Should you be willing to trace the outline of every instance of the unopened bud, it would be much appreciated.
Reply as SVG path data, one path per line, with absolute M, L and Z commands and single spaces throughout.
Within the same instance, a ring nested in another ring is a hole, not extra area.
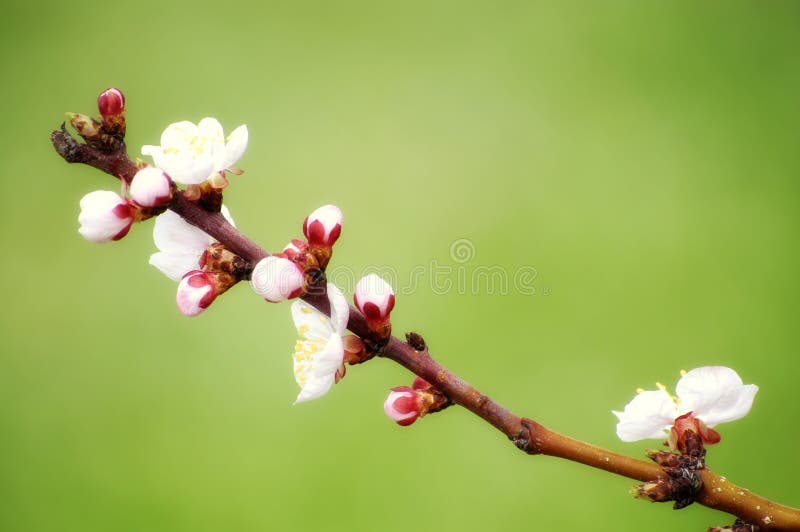
M 307 243 L 301 240 L 297 239 L 293 239 L 285 246 L 282 253 L 289 259 L 293 259 L 299 254 L 305 251 L 307 247 Z
M 125 112 L 125 99 L 123 94 L 119 89 L 113 88 L 109 88 L 102 92 L 98 97 L 98 109 L 101 115 L 105 118 L 122 114 Z
M 339 237 L 341 232 L 341 226 L 343 217 L 340 209 L 333 205 L 326 205 L 315 210 L 304 220 L 303 231 L 308 241 L 309 245 L 317 247 L 331 247 Z
M 171 179 L 159 168 L 148 166 L 138 171 L 131 182 L 130 191 L 130 196 L 137 204 L 147 207 L 154 207 L 163 206 L 171 201 L 173 190 L 173 184 Z
M 305 278 L 303 270 L 294 262 L 286 258 L 272 255 L 263 259 L 256 264 L 251 277 L 251 285 L 254 291 L 268 301 L 273 302 L 279 302 L 299 296 L 302 292 Z
M 81 211 L 78 220 L 81 225 L 79 229 L 80 234 L 89 241 L 101 243 L 118 240 L 124 237 L 128 232 L 134 220 L 133 209 L 129 203 L 114 192 L 101 190 L 92 192 L 84 196 L 80 202 Z
M 185 315 L 190 317 L 198 315 L 206 309 L 216 299 L 217 295 L 216 283 L 213 274 L 199 270 L 194 270 L 185 274 L 178 285 L 176 300 L 179 310 Z
M 377 275 L 373 273 L 365 276 L 356 284 L 354 295 L 354 301 L 357 308 L 368 320 L 383 321 L 387 320 L 395 304 L 395 298 L 392 286 Z
M 422 412 L 423 404 L 418 392 L 406 386 L 392 388 L 384 404 L 384 410 L 388 417 L 401 426 L 407 426 L 411 424 L 419 418 Z

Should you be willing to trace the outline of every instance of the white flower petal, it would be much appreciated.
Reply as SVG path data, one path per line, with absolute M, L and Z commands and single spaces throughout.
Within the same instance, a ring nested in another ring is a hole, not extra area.
M 143 146 L 142 153 L 153 157 L 155 166 L 167 173 L 174 181 L 184 184 L 199 184 L 206 180 L 213 172 L 214 165 L 213 150 L 210 142 L 202 134 L 201 130 L 191 122 L 184 121 L 171 124 L 165 129 L 161 136 L 161 143 L 160 147 L 150 146 Z
M 198 153 L 193 155 L 185 153 L 176 153 L 163 151 L 159 154 L 153 154 L 154 165 L 160 168 L 172 178 L 175 182 L 187 185 L 200 184 L 207 180 L 209 176 L 213 174 L 214 170 L 214 162 L 211 154 Z
M 339 288 L 332 283 L 327 283 L 327 292 L 331 310 L 331 320 L 334 331 L 340 334 L 344 332 L 348 323 L 350 307 L 345 297 Z
M 198 128 L 201 136 L 209 149 L 214 162 L 213 167 L 213 172 L 218 172 L 225 169 L 226 154 L 224 132 L 222 125 L 215 118 L 207 117 L 201 120 L 198 124 Z
M 311 375 L 319 377 L 334 375 L 337 369 L 341 366 L 344 356 L 344 349 L 341 337 L 337 334 L 332 334 L 322 351 L 315 355 L 311 370 Z
M 617 434 L 622 441 L 629 442 L 645 439 L 662 438 L 666 435 L 664 431 L 673 424 L 674 420 L 677 416 L 677 409 L 671 397 L 663 390 L 655 390 L 653 391 L 644 391 L 636 395 L 632 401 L 627 404 L 623 412 L 612 412 L 618 417 Z
M 302 402 L 317 398 L 327 393 L 334 382 L 336 370 L 341 366 L 343 360 L 344 352 L 342 341 L 338 335 L 332 334 L 325 344 L 323 340 L 307 341 L 301 341 L 296 347 L 294 358 L 294 373 L 296 381 L 302 388 L 295 403 Z
M 162 149 L 167 146 L 182 145 L 188 143 L 190 139 L 199 135 L 199 129 L 195 124 L 189 121 L 180 121 L 169 125 L 162 133 L 160 140 L 161 147 Z
M 183 276 L 188 272 L 199 268 L 199 255 L 188 253 L 176 253 L 158 252 L 151 255 L 149 263 L 157 268 L 169 278 L 175 281 L 180 281 Z
M 171 210 L 168 210 L 156 218 L 153 233 L 154 242 L 159 250 L 170 253 L 197 253 L 198 257 L 215 240 L 198 228 L 185 221 L 182 217 Z
M 241 125 L 234 130 L 228 138 L 225 148 L 225 156 L 223 164 L 223 169 L 230 169 L 241 157 L 246 149 L 248 143 L 249 133 L 246 125 Z
M 680 379 L 676 387 L 676 391 L 679 398 L 679 406 L 681 414 L 691 411 L 709 426 L 713 427 L 720 423 L 736 420 L 746 415 L 749 411 L 758 388 L 754 385 L 745 385 L 737 373 L 732 369 L 721 366 L 708 366 L 690 370 Z
M 335 375 L 331 375 L 324 377 L 315 377 L 309 378 L 304 387 L 302 388 L 297 397 L 294 404 L 297 404 L 318 398 L 326 394 L 334 384 L 335 379 Z
M 156 154 L 161 155 L 162 151 L 161 146 L 148 145 L 144 145 L 141 149 L 141 154 L 149 156 L 153 156 Z
M 292 317 L 299 334 L 303 340 L 323 340 L 325 343 L 333 332 L 330 319 L 322 313 L 304 301 L 297 300 L 292 303 L 291 308 Z

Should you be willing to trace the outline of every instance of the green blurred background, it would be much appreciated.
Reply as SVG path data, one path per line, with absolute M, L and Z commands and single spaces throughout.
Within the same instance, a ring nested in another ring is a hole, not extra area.
M 169 122 L 216 116 L 228 131 L 246 122 L 252 138 L 226 199 L 241 229 L 271 250 L 300 235 L 300 222 L 314 208 L 330 201 L 343 207 L 346 225 L 332 264 L 340 271 L 392 266 L 402 291 L 393 316 L 396 332 L 421 331 L 439 360 L 508 407 L 567 434 L 635 456 L 658 442 L 620 443 L 611 410 L 622 408 L 638 386 L 675 385 L 679 370 L 707 364 L 727 364 L 761 388 L 749 417 L 720 427 L 724 442 L 710 450 L 709 465 L 745 487 L 788 504 L 800 506 L 798 358 L 798 98 L 800 94 L 800 5 L 795 2 L 273 2 L 11 3 L 0 22 L 3 121 L 0 138 L 6 185 L 0 223 L 3 248 L 0 379 L 0 530 L 23 531 L 498 530 L 540 529 L 695 530 L 731 522 L 728 516 L 695 505 L 681 512 L 630 499 L 632 481 L 555 459 L 525 457 L 492 428 L 457 407 L 402 429 L 385 418 L 381 407 L 389 387 L 411 382 L 410 374 L 386 360 L 357 367 L 324 399 L 295 407 L 290 355 L 295 337 L 287 306 L 265 305 L 243 284 L 195 320 L 183 317 L 174 306 L 175 285 L 146 262 L 153 249 L 150 222 L 137 226 L 122 242 L 92 245 L 77 235 L 78 201 L 85 192 L 118 184 L 91 168 L 65 165 L 50 148 L 48 134 L 71 111 L 94 113 L 96 93 L 110 85 L 122 88 L 128 99 L 129 147 L 156 142 Z M 456 275 L 484 266 L 535 268 L 534 294 L 458 288 Z M 432 263 L 451 267 L 453 288 L 442 293 L 425 280 L 407 290 L 410 272 Z M 465 263 L 451 257 L 451 243 L 465 238 L 473 253 Z

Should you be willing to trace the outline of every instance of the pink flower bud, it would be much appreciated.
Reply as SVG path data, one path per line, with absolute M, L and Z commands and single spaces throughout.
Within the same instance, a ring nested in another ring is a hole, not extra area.
M 297 297 L 301 294 L 305 276 L 303 270 L 294 262 L 286 258 L 272 255 L 263 259 L 254 268 L 251 278 L 251 285 L 254 291 L 269 302 L 278 302 Z
M 294 239 L 285 246 L 282 253 L 289 259 L 294 259 L 297 255 L 305 251 L 307 247 L 307 243 L 298 239 Z
M 369 320 L 383 321 L 387 319 L 395 304 L 395 297 L 391 286 L 385 281 L 377 275 L 373 273 L 364 277 L 356 284 L 354 296 L 354 302 L 359 311 Z
M 120 239 L 127 234 L 133 221 L 133 210 L 128 202 L 112 191 L 94 191 L 84 196 L 80 202 L 81 211 L 78 220 L 81 225 L 79 229 L 80 234 L 90 241 L 101 243 Z
M 205 310 L 215 299 L 217 295 L 216 285 L 213 274 L 199 270 L 193 270 L 184 275 L 178 286 L 176 299 L 177 305 L 180 311 L 187 316 L 191 317 L 199 314 Z
M 407 426 L 413 423 L 420 416 L 422 407 L 418 393 L 414 390 L 406 386 L 392 388 L 390 393 L 384 404 L 384 409 L 387 416 L 401 426 Z
M 303 231 L 308 241 L 309 245 L 320 247 L 331 247 L 340 236 L 342 220 L 343 219 L 341 210 L 337 207 L 333 205 L 326 205 L 317 209 L 313 212 L 304 220 Z
M 131 197 L 137 204 L 147 207 L 157 207 L 167 204 L 171 200 L 173 187 L 171 179 L 161 170 L 155 167 L 147 166 L 137 172 L 132 181 L 129 192 Z
M 115 88 L 109 88 L 102 92 L 98 97 L 98 108 L 100 113 L 104 118 L 122 114 L 125 110 L 125 100 L 124 96 L 120 90 Z

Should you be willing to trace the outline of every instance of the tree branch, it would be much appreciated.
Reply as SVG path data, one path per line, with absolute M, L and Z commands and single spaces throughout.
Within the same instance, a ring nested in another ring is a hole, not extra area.
M 505 434 L 518 448 L 531 455 L 541 454 L 565 459 L 643 482 L 667 478 L 663 469 L 655 463 L 618 454 L 571 438 L 548 429 L 535 421 L 517 416 L 442 366 L 431 357 L 418 335 L 415 342 L 406 342 L 393 336 L 378 355 L 394 361 L 432 384 L 455 403 L 461 405 Z M 706 468 L 698 471 L 704 485 L 694 499 L 700 504 L 729 513 L 764 530 L 800 531 L 800 510 L 772 502 L 734 484 Z M 220 213 L 209 212 L 178 192 L 168 207 L 196 227 L 201 229 L 253 265 L 270 254 L 228 223 Z M 138 169 L 136 163 L 129 158 L 122 143 L 111 149 L 79 143 L 67 133 L 63 125 L 60 130 L 53 131 L 50 138 L 57 153 L 68 162 L 87 164 L 130 183 Z M 366 319 L 352 307 L 347 328 L 360 337 L 369 337 Z M 328 299 L 322 294 L 308 294 L 302 298 L 323 312 L 330 313 Z

